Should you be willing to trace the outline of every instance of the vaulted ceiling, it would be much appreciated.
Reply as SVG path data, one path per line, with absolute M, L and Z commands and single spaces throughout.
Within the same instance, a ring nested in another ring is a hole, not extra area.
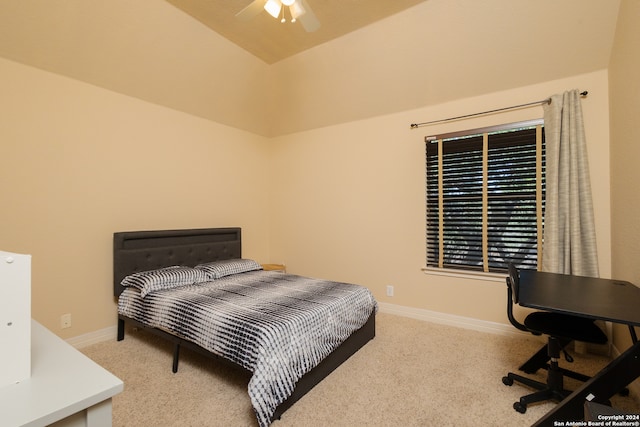
M 214 1 L 192 0 L 166 0 L 171 4 L 187 13 L 213 30 L 254 55 L 270 64 L 291 56 L 310 48 L 339 37 L 411 7 L 427 0 L 308 0 L 307 3 L 320 22 L 320 29 L 313 32 L 306 32 L 299 23 L 281 23 L 264 11 L 248 21 L 237 19 L 236 15 L 254 0 L 218 0 Z
M 424 107 L 606 69 L 613 46 L 620 0 L 306 0 L 322 24 L 316 32 L 306 33 L 298 23 L 281 23 L 264 12 L 245 22 L 234 16 L 253 0 L 169 0 L 165 1 L 95 0 L 1 0 L 0 5 L 0 57 L 252 133 L 271 137 Z

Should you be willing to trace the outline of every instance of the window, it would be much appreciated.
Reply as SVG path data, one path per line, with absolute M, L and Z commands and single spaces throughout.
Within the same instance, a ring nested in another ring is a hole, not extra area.
M 426 138 L 426 159 L 427 267 L 462 269 L 489 272 L 505 272 L 507 262 L 511 261 L 523 268 L 536 268 L 541 243 L 544 212 L 545 168 L 545 151 L 543 121 L 538 120 Z

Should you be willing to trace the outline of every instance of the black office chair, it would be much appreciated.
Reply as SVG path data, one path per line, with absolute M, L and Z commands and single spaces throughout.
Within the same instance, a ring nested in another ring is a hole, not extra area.
M 573 360 L 563 348 L 573 340 L 604 345 L 608 340 L 603 331 L 595 324 L 593 320 L 577 316 L 540 311 L 529 314 L 525 319 L 523 324 L 516 320 L 513 313 L 513 306 L 519 302 L 519 272 L 513 264 L 509 263 L 509 275 L 506 280 L 508 293 L 507 312 L 509 320 L 513 326 L 520 330 L 529 332 L 535 335 L 548 335 L 548 341 L 545 347 L 547 352 L 547 358 L 540 357 L 541 350 L 528 363 L 528 372 L 537 370 L 537 367 L 545 367 L 548 371 L 546 384 L 520 375 L 510 373 L 501 379 L 504 384 L 510 386 L 516 381 L 533 388 L 538 391 L 520 398 L 513 406 L 517 412 L 525 413 L 528 404 L 549 400 L 561 401 L 572 392 L 564 388 L 564 375 L 585 381 L 590 377 L 559 367 L 560 352 L 564 352 L 566 360 L 570 362 Z

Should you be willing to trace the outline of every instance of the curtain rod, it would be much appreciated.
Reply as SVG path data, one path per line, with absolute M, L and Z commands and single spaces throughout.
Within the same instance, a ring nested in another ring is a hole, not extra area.
M 502 108 L 480 112 L 476 113 L 443 119 L 435 120 L 427 122 L 417 123 L 412 123 L 410 126 L 411 129 L 419 128 L 418 127 L 432 124 L 462 119 L 471 117 L 493 113 L 522 108 L 534 105 L 549 104 L 551 103 L 551 97 L 543 100 Z M 588 91 L 584 91 L 579 94 L 583 97 L 587 96 Z

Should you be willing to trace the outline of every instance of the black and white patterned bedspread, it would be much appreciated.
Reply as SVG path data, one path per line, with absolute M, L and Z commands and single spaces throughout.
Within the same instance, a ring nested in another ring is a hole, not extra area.
M 119 314 L 182 337 L 212 352 L 246 368 L 253 373 L 247 389 L 260 426 L 270 425 L 275 410 L 293 391 L 298 380 L 321 361 L 367 321 L 373 310 L 377 310 L 377 303 L 368 289 L 361 286 L 268 271 L 253 271 L 226 277 L 210 282 L 154 292 L 141 299 L 137 290 L 128 288 L 120 296 L 118 306 Z

